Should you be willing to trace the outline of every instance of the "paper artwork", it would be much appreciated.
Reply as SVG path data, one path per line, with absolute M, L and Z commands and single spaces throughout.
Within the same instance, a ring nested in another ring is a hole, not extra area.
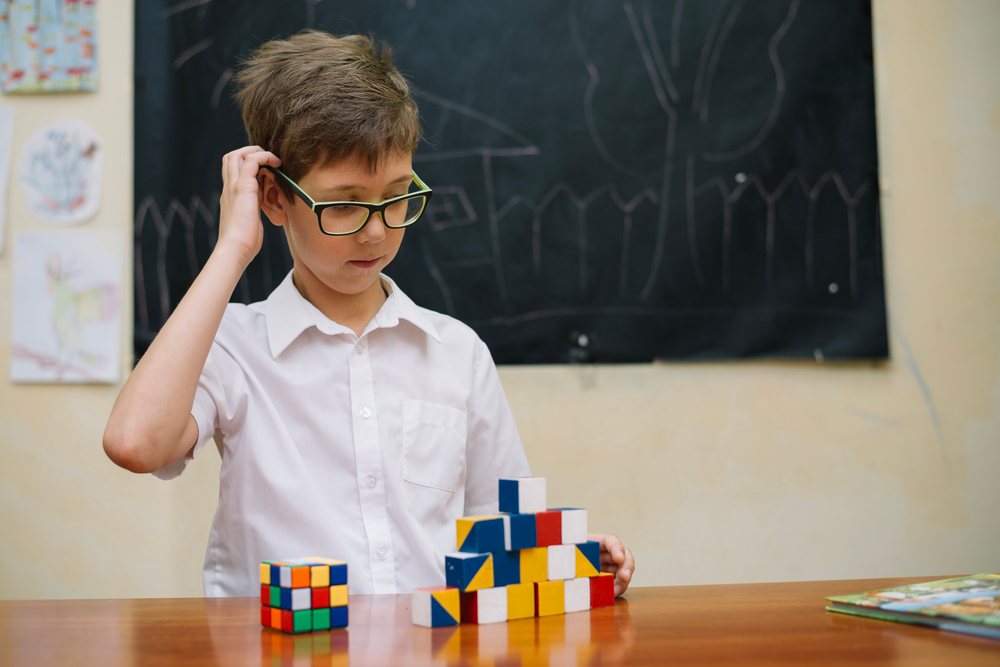
M 120 233 L 114 230 L 74 230 L 26 232 L 16 235 L 14 244 L 11 381 L 17 382 L 71 383 L 94 382 L 118 382 L 121 355 L 122 267 L 123 244 Z
M 2 253 L 5 245 L 6 231 L 7 196 L 11 161 L 12 157 L 13 129 L 13 107 L 9 105 L 0 105 L 0 253 Z
M 6 93 L 33 93 L 91 91 L 97 90 L 98 68 L 96 53 L 96 0 L 0 0 L 0 90 Z
M 19 175 L 29 209 L 44 221 L 51 224 L 66 225 L 79 224 L 93 217 L 98 211 L 102 162 L 97 136 L 86 124 L 78 120 L 64 120 L 43 127 L 30 136 L 23 148 L 20 160 Z

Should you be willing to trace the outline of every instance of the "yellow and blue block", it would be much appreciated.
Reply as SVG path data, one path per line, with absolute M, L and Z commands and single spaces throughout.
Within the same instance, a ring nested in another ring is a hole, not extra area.
M 596 576 L 600 573 L 600 543 L 595 541 L 588 541 L 581 544 L 575 544 L 575 578 L 584 578 Z
M 462 552 L 479 554 L 505 551 L 504 522 L 501 516 L 472 516 L 458 519 L 456 523 L 457 550 Z
M 493 554 L 487 553 L 473 553 L 457 552 L 445 555 L 445 577 L 447 586 L 456 588 L 462 591 L 473 591 L 494 586 L 494 563 Z
M 459 590 L 453 587 L 441 586 L 414 589 L 411 600 L 413 624 L 428 627 L 438 627 L 456 625 L 461 622 L 460 599 Z

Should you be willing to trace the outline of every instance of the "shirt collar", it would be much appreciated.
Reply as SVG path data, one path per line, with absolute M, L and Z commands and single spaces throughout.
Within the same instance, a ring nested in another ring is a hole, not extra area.
M 329 319 L 311 303 L 305 299 L 294 285 L 291 271 L 266 300 L 253 306 L 265 315 L 269 346 L 272 356 L 276 358 L 307 329 L 314 327 L 323 333 L 329 335 L 352 333 L 350 329 Z M 402 321 L 410 322 L 437 342 L 441 342 L 439 334 L 423 309 L 417 306 L 388 276 L 381 274 L 380 278 L 388 293 L 388 297 L 374 317 L 368 329 L 395 327 Z

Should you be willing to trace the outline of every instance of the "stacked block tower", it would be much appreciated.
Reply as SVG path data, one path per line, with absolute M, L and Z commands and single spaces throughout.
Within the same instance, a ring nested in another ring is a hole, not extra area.
M 418 625 L 433 627 L 463 623 L 479 624 L 587 610 L 614 604 L 614 576 L 600 571 L 600 544 L 587 539 L 587 510 L 577 508 L 546 509 L 545 478 L 531 477 L 499 480 L 499 516 L 466 516 L 456 521 L 457 552 L 445 555 L 446 586 L 423 588 L 414 591 L 412 600 L 413 622 Z
M 300 633 L 348 626 L 348 604 L 347 563 L 317 556 L 280 561 L 265 561 L 260 563 L 261 603 L 261 622 L 263 626 L 290 633 Z

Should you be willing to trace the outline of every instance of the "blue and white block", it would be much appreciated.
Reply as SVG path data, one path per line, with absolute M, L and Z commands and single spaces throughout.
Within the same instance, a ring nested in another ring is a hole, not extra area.
M 505 551 L 516 551 L 522 549 L 533 548 L 537 546 L 537 538 L 535 514 L 507 514 L 502 516 L 504 531 L 504 537 Z
M 504 513 L 519 514 L 542 512 L 546 509 L 546 483 L 545 478 L 539 477 L 521 477 L 523 478 L 499 479 L 499 510 Z

